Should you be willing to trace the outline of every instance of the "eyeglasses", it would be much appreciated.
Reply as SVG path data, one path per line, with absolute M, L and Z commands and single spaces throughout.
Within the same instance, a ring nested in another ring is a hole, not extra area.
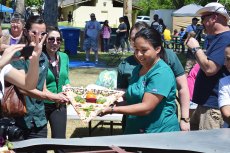
M 49 37 L 48 40 L 49 43 L 54 43 L 56 39 L 57 44 L 60 44 L 62 40 L 60 37 Z
M 47 34 L 47 32 L 43 32 L 39 33 L 41 36 L 43 36 Z M 35 31 L 30 31 L 35 35 L 38 33 Z
M 9 23 L 14 24 L 20 24 L 21 23 L 20 20 L 11 20 L 11 22 Z
M 203 21 L 206 17 L 213 15 L 215 13 L 210 13 L 212 14 L 208 14 L 201 16 L 201 20 Z

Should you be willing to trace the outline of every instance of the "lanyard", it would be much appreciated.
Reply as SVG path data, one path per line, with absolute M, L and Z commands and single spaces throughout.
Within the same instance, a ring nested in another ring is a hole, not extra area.
M 60 70 L 59 61 L 60 61 L 59 58 L 58 54 L 56 52 L 55 61 L 51 61 L 51 60 L 50 58 L 48 54 L 49 63 L 49 67 L 53 74 L 55 78 L 56 85 L 57 91 L 58 89 L 59 75 Z

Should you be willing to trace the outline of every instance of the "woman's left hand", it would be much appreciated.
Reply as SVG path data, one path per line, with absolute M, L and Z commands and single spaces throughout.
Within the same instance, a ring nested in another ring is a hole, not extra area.
M 190 131 L 190 122 L 186 123 L 186 122 L 182 120 L 181 119 L 180 124 L 181 131 Z
M 61 92 L 61 93 L 56 94 L 54 99 L 52 100 L 55 101 L 57 103 L 68 103 L 69 101 L 69 100 L 65 94 L 66 93 Z

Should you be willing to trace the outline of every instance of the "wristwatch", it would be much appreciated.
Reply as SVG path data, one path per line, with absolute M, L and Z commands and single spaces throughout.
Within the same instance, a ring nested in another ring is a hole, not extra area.
M 194 55 L 199 49 L 202 49 L 199 47 L 195 47 L 191 49 L 191 50 Z
M 191 122 L 190 121 L 190 118 L 182 118 L 180 119 L 187 123 Z

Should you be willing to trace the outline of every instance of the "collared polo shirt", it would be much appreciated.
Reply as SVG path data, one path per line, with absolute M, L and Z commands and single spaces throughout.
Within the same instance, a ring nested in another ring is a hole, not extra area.
M 27 112 L 25 116 L 23 117 L 16 118 L 16 125 L 23 129 L 28 129 L 32 128 L 33 124 L 32 123 L 33 121 L 36 126 L 37 127 L 41 127 L 48 123 L 47 122 L 45 114 L 44 101 L 42 100 L 32 98 L 28 96 L 26 96 L 26 106 Z M 46 78 L 46 77 L 48 70 L 48 60 L 45 54 L 43 52 L 40 56 L 39 63 L 39 77 L 36 89 L 42 91 Z M 30 61 L 28 60 L 20 60 L 12 62 L 12 66 L 16 68 L 17 69 L 21 70 L 23 69 L 27 73 L 29 67 Z

